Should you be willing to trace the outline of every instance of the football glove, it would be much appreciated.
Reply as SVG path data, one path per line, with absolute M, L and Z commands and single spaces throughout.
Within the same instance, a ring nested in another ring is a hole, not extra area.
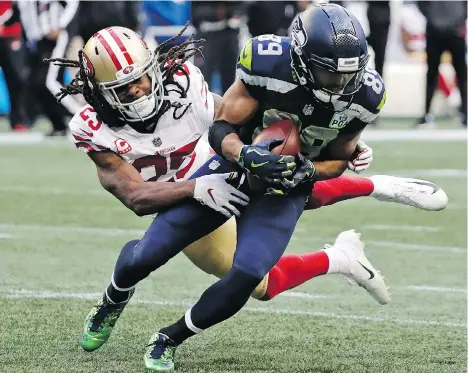
M 270 184 L 280 184 L 283 179 L 292 175 L 296 167 L 295 158 L 294 156 L 290 156 L 276 155 L 271 153 L 271 150 L 282 143 L 285 139 L 275 139 L 271 140 L 266 140 L 254 145 L 244 145 L 241 150 L 237 161 L 242 168 Z
M 205 175 L 195 179 L 194 199 L 203 204 L 221 213 L 229 218 L 233 215 L 240 216 L 240 212 L 234 204 L 245 206 L 249 203 L 249 197 L 228 183 L 228 181 L 235 179 L 238 175 L 234 172 L 229 173 Z
M 364 141 L 360 140 L 357 145 L 355 153 L 352 155 L 356 157 L 348 163 L 348 169 L 356 173 L 359 173 L 369 168 L 373 160 L 373 152 L 372 148 L 367 145 Z
M 312 161 L 309 160 L 299 153 L 298 156 L 298 160 L 297 164 L 299 165 L 295 171 L 292 178 L 286 178 L 281 181 L 281 186 L 277 188 L 278 187 L 268 187 L 266 195 L 287 195 L 291 190 L 297 186 L 302 183 L 309 182 L 312 180 L 315 173 L 315 167 Z

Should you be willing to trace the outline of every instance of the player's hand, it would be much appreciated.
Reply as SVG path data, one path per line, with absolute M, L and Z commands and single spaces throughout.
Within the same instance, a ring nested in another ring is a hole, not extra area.
M 274 139 L 272 140 L 266 140 L 254 145 L 244 145 L 238 157 L 238 162 L 241 167 L 260 178 L 262 180 L 271 184 L 280 184 L 284 178 L 292 176 L 296 168 L 295 157 L 291 156 L 276 155 L 271 153 L 271 150 L 282 143 L 285 139 Z
M 353 160 L 348 162 L 348 169 L 349 169 L 356 173 L 359 173 L 369 168 L 373 160 L 373 152 L 372 148 L 367 145 L 364 141 L 360 140 L 357 144 L 355 154 L 354 152 L 355 157 Z
M 311 181 L 315 173 L 315 167 L 313 163 L 309 160 L 299 153 L 297 157 L 298 159 L 297 163 L 298 167 L 294 173 L 292 178 L 287 178 L 282 180 L 281 184 L 286 191 L 289 191 L 294 188 L 298 186 L 299 184 Z
M 233 215 L 240 216 L 240 212 L 235 204 L 246 206 L 249 201 L 249 197 L 228 183 L 228 181 L 235 179 L 238 175 L 234 172 L 229 173 L 205 175 L 195 179 L 194 198 L 199 202 L 221 213 L 229 218 Z

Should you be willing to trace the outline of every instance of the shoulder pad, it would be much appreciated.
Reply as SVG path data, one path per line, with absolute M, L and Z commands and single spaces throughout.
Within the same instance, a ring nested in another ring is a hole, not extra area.
M 278 73 L 278 69 L 281 70 L 280 65 L 285 62 L 289 62 L 289 50 L 290 46 L 289 39 L 275 35 L 260 35 L 260 36 L 250 39 L 243 48 L 240 53 L 238 61 L 238 68 L 242 68 L 246 73 L 266 77 L 275 77 Z
M 374 114 L 378 114 L 383 107 L 386 101 L 386 91 L 384 83 L 380 75 L 374 70 L 368 67 L 367 66 L 363 76 L 363 83 L 356 95 L 354 102 L 359 105 L 363 107 L 368 111 Z
M 297 86 L 293 78 L 290 60 L 290 40 L 276 35 L 262 35 L 248 41 L 240 53 L 237 65 L 237 76 L 242 82 L 248 86 L 257 86 L 264 87 L 269 90 L 285 93 L 293 89 Z

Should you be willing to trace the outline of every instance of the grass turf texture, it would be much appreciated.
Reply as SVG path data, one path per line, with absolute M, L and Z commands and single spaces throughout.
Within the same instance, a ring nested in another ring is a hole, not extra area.
M 367 197 L 304 213 L 287 251 L 299 253 L 320 249 L 322 244 L 331 243 L 341 230 L 355 228 L 363 233 L 368 257 L 385 275 L 394 295 L 392 303 L 383 307 L 376 304 L 362 289 L 348 286 L 341 276 L 323 276 L 269 302 L 249 301 L 247 308 L 228 321 L 190 340 L 179 349 L 176 355 L 176 369 L 181 372 L 440 373 L 466 373 L 466 145 L 462 142 L 373 143 L 375 162 L 367 175 L 378 173 L 400 174 L 416 177 L 430 169 L 459 170 L 442 176 L 424 177 L 442 186 L 451 198 L 446 211 L 430 213 L 403 206 L 377 202 Z M 111 196 L 101 191 L 91 162 L 66 142 L 54 142 L 49 144 L 26 146 L 0 146 L 1 183 L 0 188 L 0 320 L 0 372 L 86 372 L 127 373 L 144 371 L 143 348 L 153 331 L 179 318 L 188 307 L 214 279 L 197 269 L 181 254 L 140 284 L 131 305 L 126 309 L 108 343 L 95 353 L 84 353 L 78 344 L 84 317 L 107 285 L 116 259 L 124 242 L 138 237 L 152 219 L 135 217 Z M 408 230 L 410 226 L 417 226 L 415 231 Z

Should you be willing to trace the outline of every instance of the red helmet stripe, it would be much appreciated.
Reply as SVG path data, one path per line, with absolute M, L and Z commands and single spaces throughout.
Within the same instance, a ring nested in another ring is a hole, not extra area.
M 134 63 L 130 55 L 122 41 L 117 34 L 111 27 L 107 28 L 106 29 L 115 41 L 124 55 L 126 60 L 128 64 L 132 64 Z
M 122 66 L 119 61 L 117 57 L 110 46 L 105 39 L 100 33 L 95 34 L 95 35 L 101 43 L 111 58 L 114 65 L 117 69 L 117 70 L 121 70 L 122 68 Z

